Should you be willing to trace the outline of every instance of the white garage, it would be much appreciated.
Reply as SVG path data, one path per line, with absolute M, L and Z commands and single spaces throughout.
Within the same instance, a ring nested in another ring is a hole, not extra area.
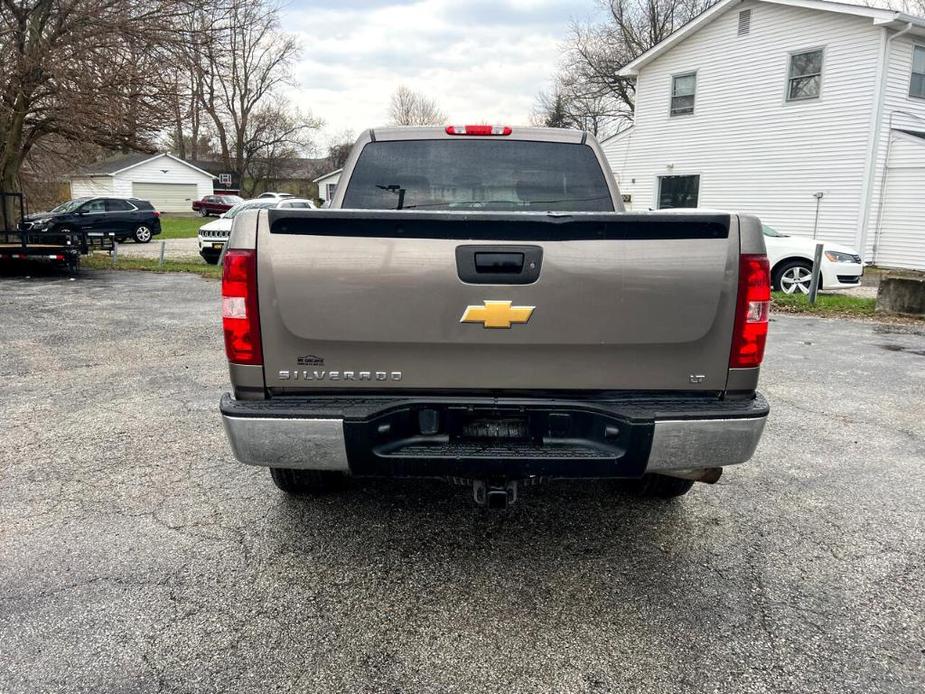
M 341 168 L 325 174 L 313 180 L 318 188 L 318 197 L 324 202 L 330 202 L 336 192 L 336 188 L 339 181 L 340 175 L 343 169 Z
M 925 192 L 925 133 L 894 131 L 890 142 L 884 179 L 882 183 L 884 188 L 874 230 L 872 262 L 887 267 L 909 268 L 920 269 L 925 268 L 925 215 L 920 213 L 922 196 Z
M 120 197 L 136 197 L 150 201 L 161 212 L 192 212 L 192 201 L 212 194 L 214 176 L 170 154 L 137 154 L 100 161 L 71 176 L 70 182 L 72 198 L 89 196 L 110 195 Z

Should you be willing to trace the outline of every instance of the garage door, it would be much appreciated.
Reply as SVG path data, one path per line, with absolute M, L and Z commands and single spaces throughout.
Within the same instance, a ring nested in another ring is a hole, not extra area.
M 891 148 L 889 165 L 887 169 L 883 202 L 879 222 L 875 230 L 875 245 L 873 261 L 881 266 L 925 270 L 925 216 L 922 212 L 922 196 L 925 191 L 925 139 L 906 133 L 895 133 Z
M 196 184 L 143 183 L 139 182 L 132 182 L 132 196 L 151 202 L 157 210 L 168 212 L 192 212 L 192 201 L 198 198 L 198 189 Z

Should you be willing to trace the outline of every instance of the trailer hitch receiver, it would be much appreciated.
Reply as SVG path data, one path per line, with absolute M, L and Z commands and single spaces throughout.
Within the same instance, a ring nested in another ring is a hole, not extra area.
M 517 481 L 497 481 L 473 480 L 473 494 L 475 502 L 479 505 L 494 510 L 502 510 L 506 508 L 517 500 Z

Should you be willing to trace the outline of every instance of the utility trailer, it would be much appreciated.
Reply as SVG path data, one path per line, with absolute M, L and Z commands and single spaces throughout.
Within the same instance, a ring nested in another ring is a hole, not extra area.
M 0 262 L 19 261 L 42 261 L 63 264 L 69 273 L 74 274 L 79 270 L 80 257 L 94 250 L 114 251 L 115 235 L 111 232 L 93 232 L 82 230 L 52 231 L 31 231 L 11 222 L 11 209 L 18 207 L 20 221 L 25 215 L 25 208 L 22 193 L 0 193 Z

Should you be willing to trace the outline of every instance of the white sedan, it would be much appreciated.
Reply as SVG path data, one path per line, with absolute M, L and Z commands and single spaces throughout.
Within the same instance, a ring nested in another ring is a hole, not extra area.
M 263 198 L 243 202 L 230 209 L 215 220 L 200 227 L 197 237 L 200 256 L 210 264 L 217 263 L 231 230 L 234 217 L 240 212 L 250 209 L 280 208 L 297 209 L 312 209 L 317 206 L 311 200 L 292 198 L 279 199 L 275 198 Z
M 813 260 L 817 241 L 810 238 L 785 235 L 764 224 L 763 229 L 774 289 L 788 294 L 799 293 L 808 294 L 811 282 Z M 852 248 L 837 244 L 825 242 L 821 265 L 820 289 L 845 289 L 860 286 L 863 267 L 861 256 Z

